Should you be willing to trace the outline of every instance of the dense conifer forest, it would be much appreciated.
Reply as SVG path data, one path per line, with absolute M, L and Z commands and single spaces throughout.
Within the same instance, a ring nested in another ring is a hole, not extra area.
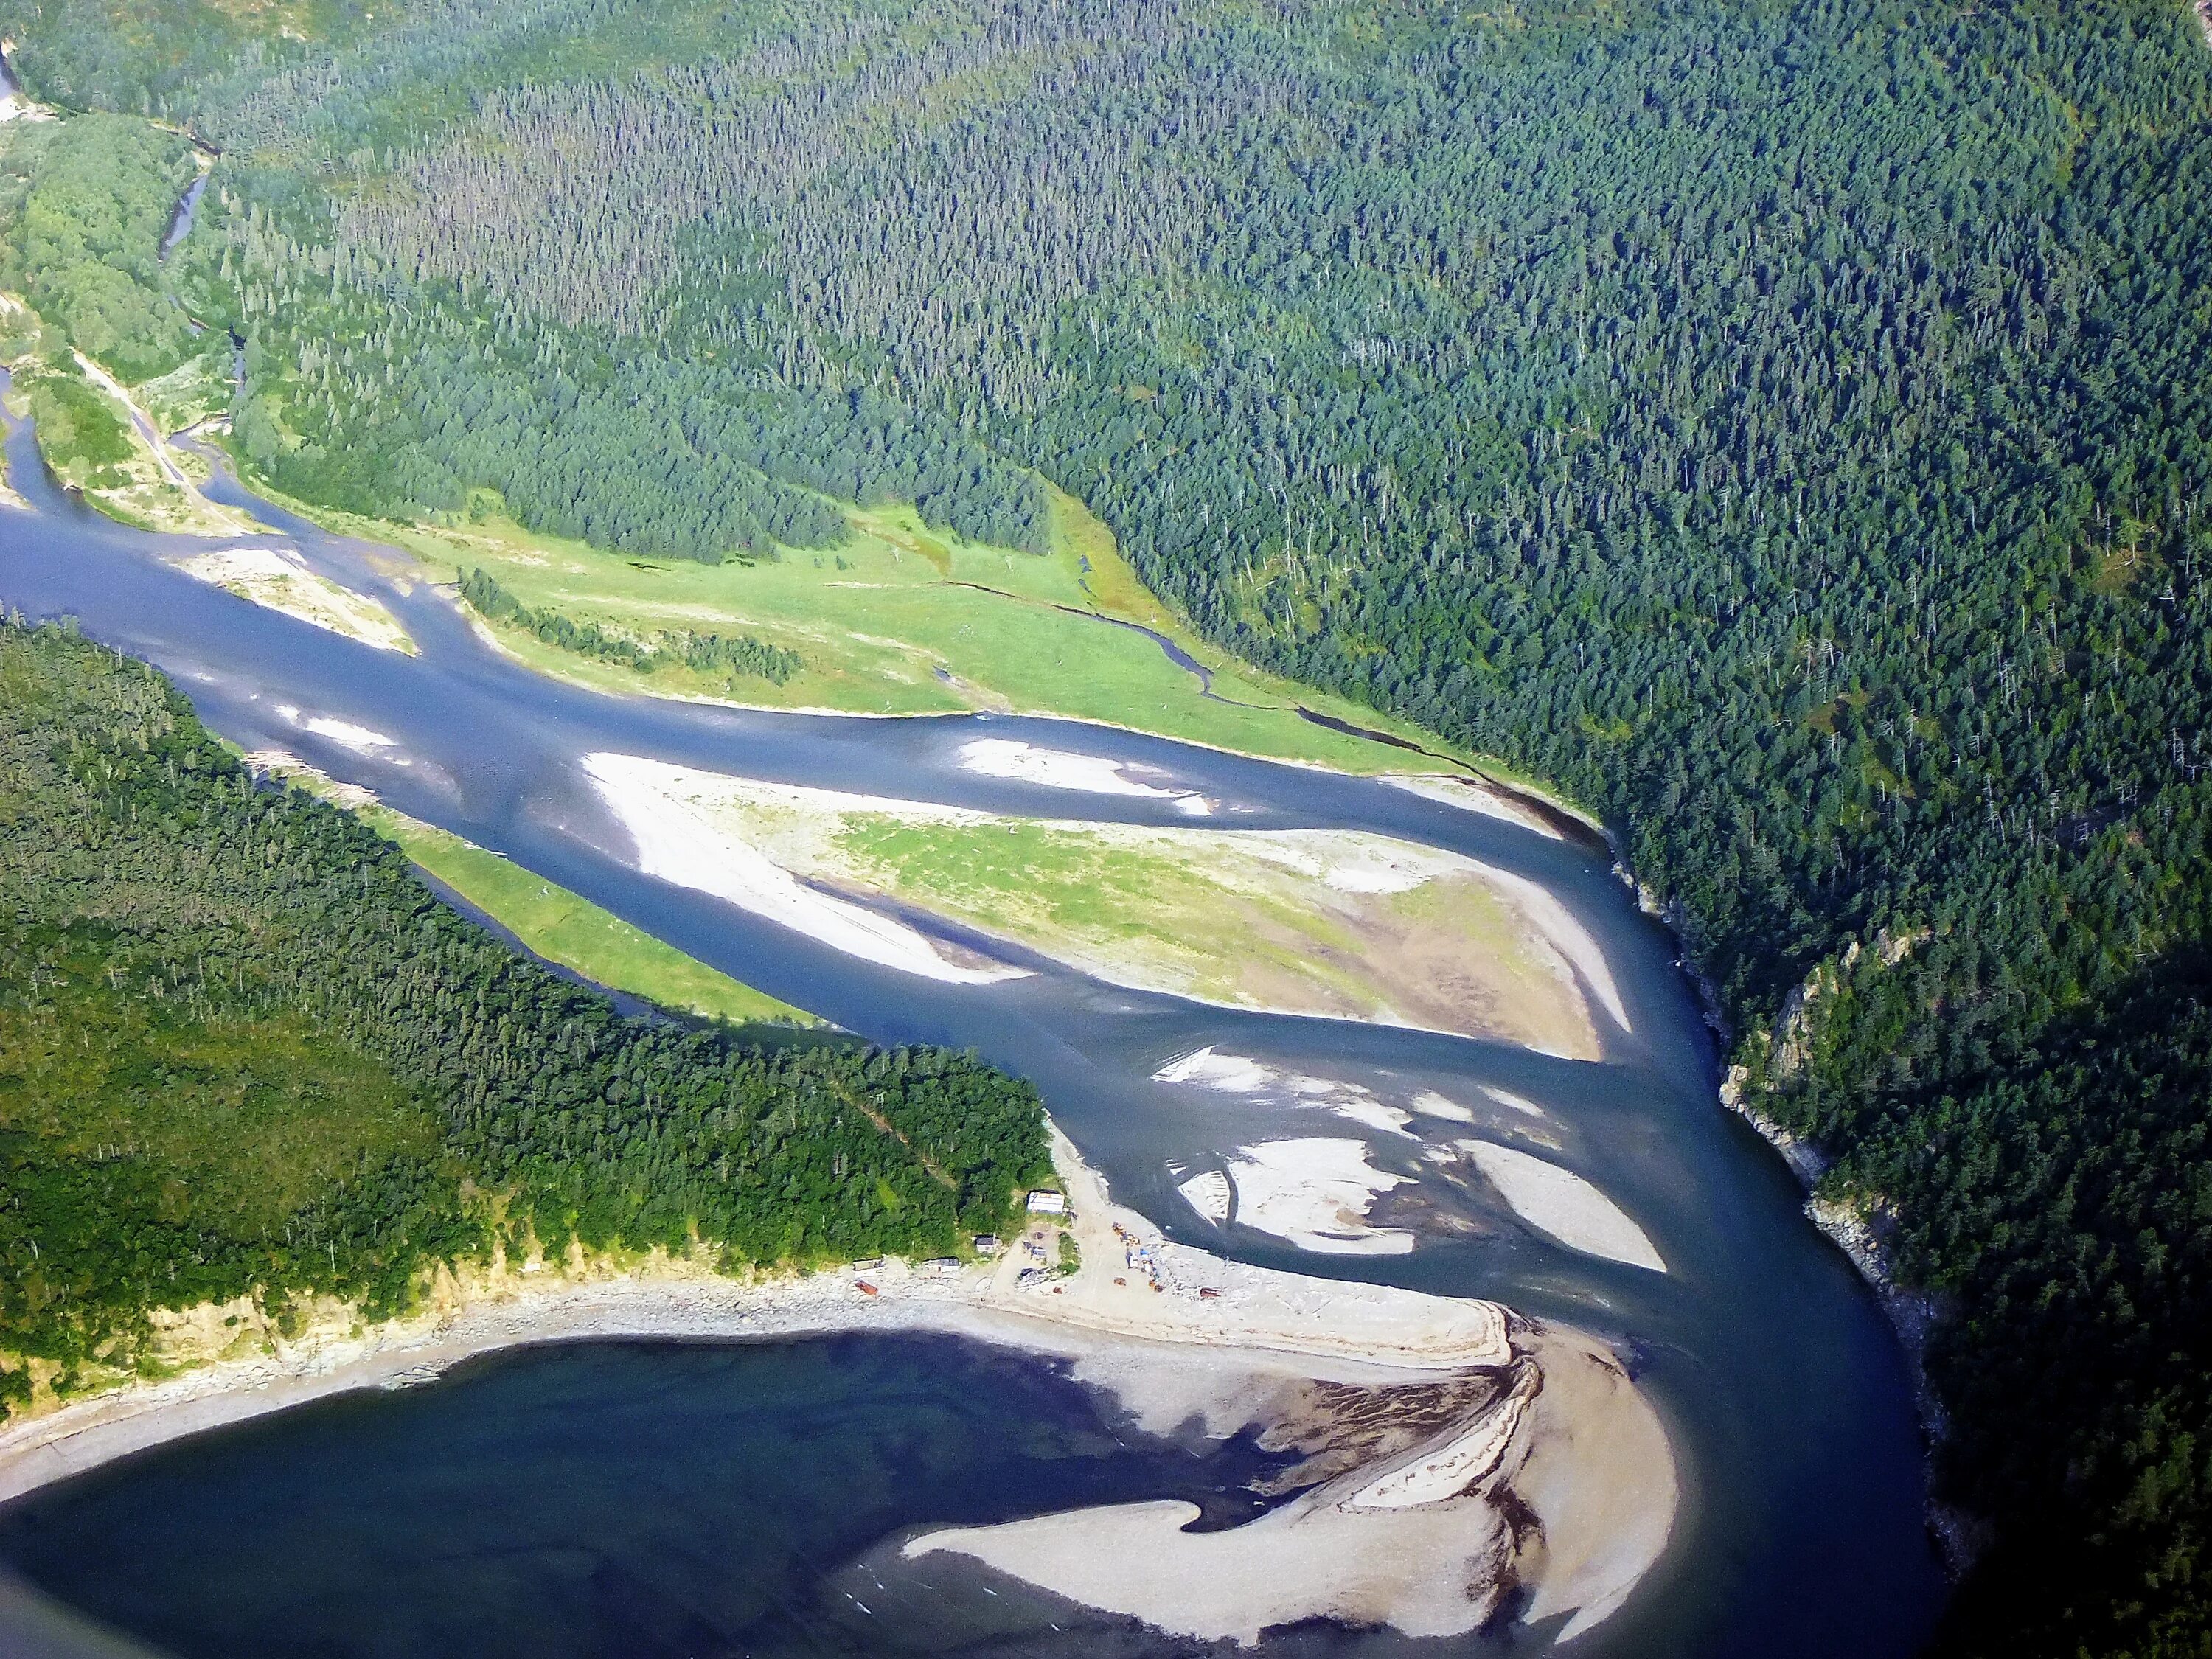
M 336 1295 L 374 1316 L 404 1310 L 433 1262 L 507 1252 L 714 1248 L 724 1267 L 844 1261 L 890 1250 L 936 1255 L 1009 1219 L 1018 1185 L 1049 1174 L 1041 1106 L 1030 1086 L 944 1051 L 811 1046 L 764 1053 L 719 1029 L 617 1015 L 605 997 L 557 976 L 436 901 L 396 847 L 319 799 L 258 783 L 155 673 L 62 630 L 0 623 L 0 1400 L 27 1401 L 34 1369 L 57 1393 L 132 1368 L 144 1350 L 143 1310 L 261 1295 L 280 1322 L 305 1297 Z
M 1328 0 L 935 0 L 919 5 L 447 1 L 276 33 L 266 15 L 189 1 L 3 0 L 32 89 L 64 104 L 155 116 L 223 152 L 202 226 L 158 276 L 182 310 L 244 343 L 238 441 L 285 489 L 363 511 L 451 510 L 490 488 L 528 525 L 632 550 L 713 559 L 836 542 L 839 501 L 918 501 L 928 522 L 1013 546 L 1040 546 L 1047 477 L 1106 518 L 1150 582 L 1217 641 L 1546 775 L 1604 812 L 1715 986 L 1747 1099 L 1838 1156 L 1828 1188 L 1883 1223 L 1900 1271 L 1947 1308 L 1929 1359 L 1952 1430 L 1938 1453 L 1942 1495 L 1996 1526 L 1943 1639 L 1958 1655 L 2193 1656 L 2212 1652 L 2212 1165 L 2208 1160 L 2212 848 L 2212 50 L 2185 0 L 1556 0 L 1498 9 Z

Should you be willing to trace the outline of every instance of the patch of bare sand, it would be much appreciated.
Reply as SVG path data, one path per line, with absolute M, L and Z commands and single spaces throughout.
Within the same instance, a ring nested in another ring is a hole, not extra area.
M 1402 775 L 1384 776 L 1381 781 L 1394 787 L 1462 810 L 1498 819 L 1554 840 L 1565 839 L 1557 829 L 1514 800 L 1510 795 L 1474 780 L 1455 775 Z
M 288 550 L 240 546 L 191 556 L 179 562 L 185 573 L 249 601 L 378 648 L 414 653 L 415 643 L 394 617 L 382 605 L 312 570 L 301 556 Z
M 1660 1273 L 1667 1272 L 1664 1261 L 1642 1228 L 1608 1195 L 1575 1171 L 1520 1149 L 1490 1141 L 1468 1139 L 1458 1143 L 1514 1212 L 1533 1229 L 1574 1249 Z

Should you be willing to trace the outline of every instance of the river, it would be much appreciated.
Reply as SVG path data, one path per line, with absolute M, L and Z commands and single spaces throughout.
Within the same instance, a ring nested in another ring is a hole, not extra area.
M 209 493 L 250 507 L 319 571 L 387 604 L 420 644 L 419 656 L 373 649 L 191 580 L 159 556 L 210 544 L 119 527 L 58 491 L 22 422 L 8 434 L 9 474 L 33 511 L 0 513 L 0 602 L 34 618 L 61 617 L 172 675 L 210 727 L 249 750 L 278 746 L 571 889 L 706 962 L 873 1040 L 967 1047 L 1036 1083 L 1056 1120 L 1125 1201 L 1176 1237 L 1261 1265 L 1500 1301 L 1613 1340 L 1664 1417 L 1682 1476 L 1682 1504 L 1666 1556 L 1621 1611 L 1571 1648 L 1589 1659 L 1885 1659 L 1915 1650 L 1941 1605 L 1942 1578 L 1926 1529 L 1921 1438 L 1899 1346 L 1850 1264 L 1809 1224 L 1782 1161 L 1715 1099 L 1716 1056 L 1673 947 L 1595 849 L 1364 781 L 1070 721 L 993 715 L 886 720 L 751 712 L 595 693 L 545 680 L 487 648 L 439 590 L 394 581 L 377 549 L 327 535 L 221 481 Z M 997 1359 L 917 1358 L 912 1339 L 877 1338 L 689 1352 L 618 1344 L 506 1356 L 402 1394 L 354 1397 L 165 1447 L 0 1510 L 0 1553 L 50 1593 L 185 1653 L 319 1652 L 870 1651 L 817 1609 L 872 1537 L 932 1520 L 1005 1518 L 1060 1504 L 1063 1488 L 1149 1498 L 1194 1484 L 1227 1503 L 1252 1453 L 1231 1446 L 1182 1472 L 1064 1387 Z M 630 848 L 574 764 L 605 750 L 755 778 L 1054 817 L 1185 824 L 1168 799 L 1068 792 L 963 771 L 957 750 L 981 732 L 1145 765 L 1214 802 L 1219 828 L 1355 827 L 1466 853 L 1542 884 L 1597 940 L 1620 992 L 1626 1028 L 1604 1022 L 1601 1062 L 1560 1060 L 1513 1046 L 1377 1026 L 1238 1012 L 1111 987 L 1058 966 L 995 985 L 945 984 L 877 967 L 632 868 Z M 1628 1211 L 1668 1261 L 1663 1276 L 1573 1252 L 1470 1209 L 1406 1137 L 1352 1129 L 1440 1220 L 1403 1256 L 1315 1256 L 1249 1229 L 1213 1230 L 1176 1195 L 1177 1175 L 1285 1127 L 1281 1105 L 1155 1082 L 1163 1064 L 1203 1044 L 1395 1097 L 1419 1088 L 1468 1099 L 1486 1085 L 1539 1103 L 1563 1127 L 1560 1158 Z M 631 1646 L 563 1647 L 580 1613 L 546 1591 L 580 1559 L 617 1607 L 637 1576 L 692 1583 L 700 1622 Z M 1127 1633 L 979 1631 L 904 1610 L 912 1644 L 941 1651 L 1162 1652 Z M 1543 1643 L 1527 1632 L 1435 1644 L 1309 1627 L 1269 1644 L 1287 1652 L 1516 1651 Z M 775 1463 L 776 1408 L 808 1376 L 831 1417 L 808 1479 Z M 486 1482 L 564 1513 L 507 1550 L 478 1522 Z M 318 1579 L 333 1557 L 302 1541 L 382 1524 L 388 1543 L 351 1550 L 342 1595 Z M 641 1490 L 695 1529 L 672 1568 L 668 1540 L 616 1498 Z M 398 1539 L 393 1492 L 428 1490 L 447 1520 Z M 696 1433 L 620 1434 L 646 1395 Z M 389 738 L 365 750 L 304 727 L 310 716 Z M 763 1481 L 776 1503 L 732 1504 L 730 1482 Z M 924 1376 L 975 1373 L 949 1404 Z M 762 1401 L 757 1429 L 727 1409 L 732 1398 Z M 411 1648 L 374 1638 L 386 1626 L 419 1633 Z

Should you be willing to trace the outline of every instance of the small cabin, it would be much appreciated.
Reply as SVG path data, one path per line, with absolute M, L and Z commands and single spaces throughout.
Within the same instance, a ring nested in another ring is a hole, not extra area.
M 996 1235 L 984 1234 L 975 1236 L 973 1240 L 973 1248 L 979 1255 L 988 1256 L 995 1255 L 1002 1248 L 1000 1240 Z
M 919 1272 L 942 1276 L 958 1275 L 963 1266 L 957 1258 L 945 1257 L 928 1260 L 919 1264 Z
M 1037 1189 L 1028 1192 L 1026 1199 L 1026 1208 L 1029 1213 L 1038 1214 L 1063 1215 L 1067 1212 L 1067 1200 L 1065 1193 L 1049 1189 Z

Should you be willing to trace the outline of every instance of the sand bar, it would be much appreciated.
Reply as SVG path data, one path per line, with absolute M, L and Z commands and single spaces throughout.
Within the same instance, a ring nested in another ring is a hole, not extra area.
M 956 962 L 922 933 L 903 922 L 806 885 L 753 845 L 708 819 L 688 799 L 696 781 L 718 777 L 633 757 L 602 752 L 585 756 L 581 764 L 601 799 L 631 837 L 642 872 L 710 895 L 854 957 L 890 969 L 951 983 L 980 984 L 1025 976 L 1026 970 L 1000 964 Z
M 191 556 L 178 562 L 185 573 L 247 600 L 376 648 L 413 653 L 416 647 L 403 627 L 382 605 L 313 571 L 298 554 L 283 549 L 240 546 Z
M 1054 750 L 1011 738 L 976 738 L 962 744 L 958 751 L 960 766 L 969 772 L 1061 790 L 1172 799 L 1185 793 L 1128 777 L 1131 763 L 1076 751 Z
M 1642 1228 L 1605 1193 L 1574 1171 L 1515 1147 L 1470 1139 L 1459 1143 L 1515 1212 L 1535 1230 L 1574 1249 L 1663 1273 L 1665 1262 Z

